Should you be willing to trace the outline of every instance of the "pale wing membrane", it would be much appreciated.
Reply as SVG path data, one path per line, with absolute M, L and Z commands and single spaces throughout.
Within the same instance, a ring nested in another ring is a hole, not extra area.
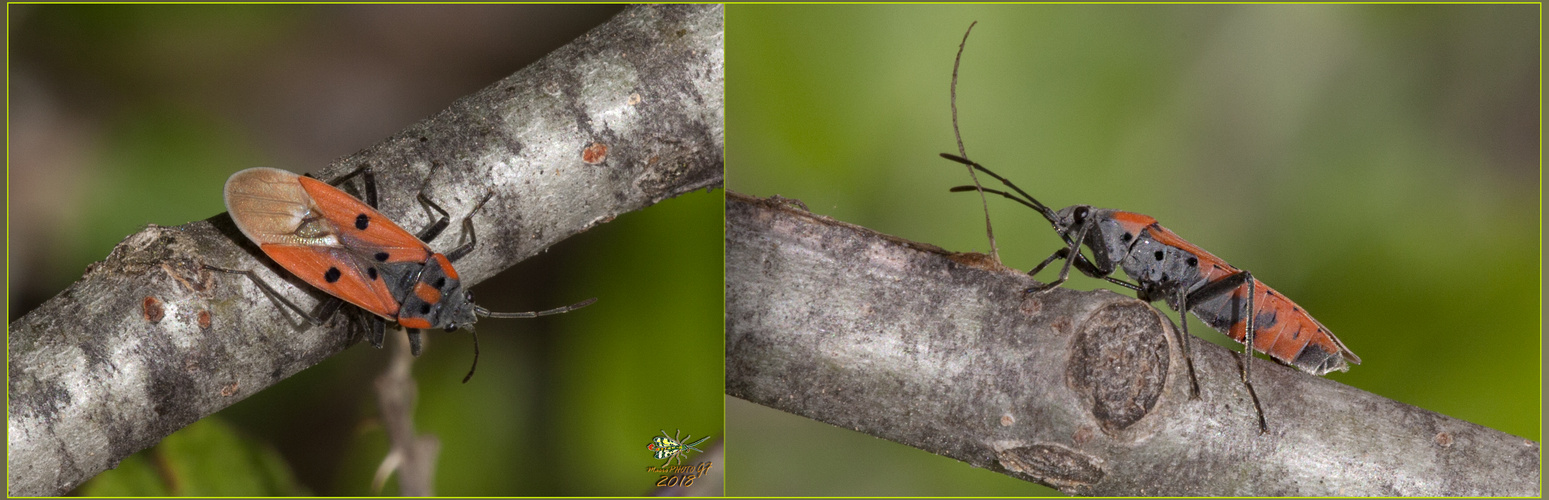
M 337 240 L 329 241 L 314 228 L 304 228 L 309 218 L 315 219 L 316 206 L 297 180 L 299 176 L 283 170 L 268 168 L 255 168 L 242 171 L 232 176 L 225 185 L 225 200 L 229 213 L 240 230 L 251 240 L 260 244 L 318 244 L 336 246 Z
M 378 250 L 374 248 L 358 248 L 360 244 L 341 237 L 340 228 L 319 209 L 318 202 L 309 194 L 298 175 L 287 171 L 269 168 L 254 168 L 237 173 L 228 180 L 225 187 L 225 200 L 233 220 L 241 231 L 275 261 L 311 285 L 390 320 L 396 317 L 398 304 L 384 284 L 371 269 L 375 264 L 370 260 Z

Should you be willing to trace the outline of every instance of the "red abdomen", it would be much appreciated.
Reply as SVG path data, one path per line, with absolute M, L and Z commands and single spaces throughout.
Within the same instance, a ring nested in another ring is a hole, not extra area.
M 1277 360 L 1316 375 L 1348 370 L 1347 362 L 1359 364 L 1360 360 L 1327 329 L 1296 304 L 1260 281 L 1253 279 L 1254 349 L 1267 354 Z M 1116 211 L 1114 218 L 1127 230 L 1138 230 L 1124 267 L 1127 274 L 1157 290 L 1173 291 L 1164 297 L 1176 308 L 1175 293 L 1180 289 L 1191 292 L 1241 272 L 1219 258 L 1190 243 L 1146 217 Z M 1186 305 L 1190 311 L 1208 325 L 1239 342 L 1245 342 L 1248 282 L 1233 289 Z
M 1348 370 L 1347 361 L 1358 364 L 1361 360 L 1351 352 L 1330 332 L 1303 309 L 1279 293 L 1255 279 L 1254 283 L 1255 295 L 1253 302 L 1255 335 L 1253 348 L 1275 359 L 1313 374 L 1322 375 L 1334 370 L 1343 371 Z M 1245 340 L 1247 318 L 1243 315 L 1249 286 L 1245 283 L 1228 293 L 1190 305 L 1191 311 L 1205 323 L 1240 343 Z

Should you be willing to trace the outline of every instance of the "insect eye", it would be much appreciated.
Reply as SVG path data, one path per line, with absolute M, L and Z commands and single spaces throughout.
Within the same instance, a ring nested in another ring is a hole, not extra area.
M 1084 221 L 1084 220 L 1088 214 L 1088 208 L 1084 206 L 1076 208 L 1073 213 L 1074 219 L 1077 223 Z
M 446 325 L 445 330 L 447 332 L 454 332 L 458 330 L 458 325 L 454 323 L 453 323 Z

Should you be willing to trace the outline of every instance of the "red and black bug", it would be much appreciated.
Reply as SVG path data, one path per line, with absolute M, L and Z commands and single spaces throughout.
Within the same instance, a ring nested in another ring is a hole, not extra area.
M 487 194 L 462 222 L 468 242 L 445 254 L 435 252 L 424 242 L 434 240 L 448 226 L 448 213 L 421 192 L 416 199 L 427 209 L 441 216 L 417 235 L 410 233 L 376 210 L 377 195 L 374 174 L 365 166 L 331 183 L 273 168 L 253 168 L 234 173 L 225 184 L 224 196 L 228 211 L 239 230 L 277 263 L 306 282 L 334 296 L 320 306 L 315 316 L 292 304 L 251 272 L 207 266 L 213 269 L 247 275 L 271 296 L 320 326 L 346 301 L 369 313 L 367 339 L 381 348 L 386 322 L 394 322 L 406 329 L 414 356 L 420 353 L 420 329 L 442 328 L 449 332 L 464 328 L 473 333 L 473 324 L 480 316 L 498 318 L 530 318 L 568 312 L 594 303 L 595 298 L 568 306 L 543 311 L 508 313 L 492 312 L 474 303 L 471 290 L 464 290 L 453 263 L 472 252 L 477 242 L 471 218 L 491 197 Z M 365 202 L 335 187 L 357 175 L 361 177 Z M 475 359 L 464 382 L 472 377 L 478 361 L 478 341 L 474 333 Z
M 1359 364 L 1361 360 L 1335 336 L 1297 304 L 1254 278 L 1251 272 L 1234 267 L 1158 224 L 1153 217 L 1131 212 L 1075 204 L 1055 212 L 1005 178 L 962 156 L 945 153 L 941 156 L 995 178 L 1016 193 L 981 187 L 978 183 L 950 188 L 954 192 L 980 191 L 1000 195 L 1032 208 L 1049 221 L 1066 244 L 1030 271 L 1028 275 L 1035 275 L 1057 259 L 1065 259 L 1057 280 L 1026 290 L 1030 294 L 1049 290 L 1065 282 L 1072 266 L 1087 276 L 1099 278 L 1136 291 L 1137 297 L 1148 302 L 1162 300 L 1176 311 L 1186 311 L 1245 346 L 1241 375 L 1255 403 L 1261 432 L 1267 432 L 1267 424 L 1249 378 L 1250 348 L 1308 373 L 1320 376 L 1332 371 L 1347 371 L 1350 363 Z M 1191 380 L 1191 396 L 1198 398 L 1198 387 L 1186 341 L 1188 322 L 1185 314 L 1177 343 L 1182 347 Z M 1119 269 L 1136 281 L 1132 283 L 1111 276 Z M 1083 245 L 1092 252 L 1090 259 L 1080 251 Z M 956 73 L 954 69 L 953 98 L 955 103 Z

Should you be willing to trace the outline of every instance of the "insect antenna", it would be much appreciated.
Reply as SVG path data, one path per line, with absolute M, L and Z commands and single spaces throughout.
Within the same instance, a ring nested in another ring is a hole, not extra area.
M 585 307 L 597 301 L 595 297 L 571 305 L 542 311 L 514 312 L 510 313 L 490 311 L 481 306 L 474 305 L 474 311 L 478 316 L 494 318 L 533 318 L 564 313 Z M 470 370 L 463 380 L 463 383 L 467 383 L 475 372 L 479 356 L 479 344 L 476 332 L 470 326 L 469 330 L 473 335 L 475 354 L 474 360 Z
M 1017 198 L 1005 192 L 988 189 L 976 185 L 974 189 L 987 192 L 994 192 L 1015 200 L 1036 210 L 1058 228 L 1056 213 L 1051 209 L 1039 202 L 1029 194 L 1007 179 L 997 174 L 978 163 L 965 158 L 942 152 L 941 157 L 967 165 L 974 169 L 985 173 L 998 180 L 1022 196 L 1024 198 Z M 967 191 L 969 186 L 960 186 L 949 189 L 953 192 Z
M 485 317 L 498 318 L 533 318 L 564 313 L 579 309 L 595 303 L 598 300 L 594 297 L 571 305 L 561 307 L 543 311 L 514 312 L 510 313 L 498 312 L 493 312 L 480 306 L 475 305 L 474 309 L 477 315 Z
M 954 132 L 961 157 L 966 160 L 967 155 L 958 124 L 958 115 L 956 103 L 956 89 L 961 56 L 966 45 L 966 41 L 977 21 L 973 21 L 965 32 L 954 62 L 950 94 L 951 109 Z M 991 249 L 991 255 L 998 262 L 998 251 L 989 214 L 987 199 L 981 190 L 981 200 L 986 219 L 986 229 Z M 968 169 L 975 186 L 980 186 L 977 176 L 972 167 Z
M 980 186 L 974 186 L 964 185 L 950 188 L 949 192 L 959 192 L 980 191 L 988 193 L 997 194 L 1017 202 L 1023 205 L 1041 212 L 1043 207 L 1034 203 L 1029 202 L 1020 197 L 1008 192 Z
M 476 369 L 479 358 L 480 349 L 476 331 L 469 328 L 469 331 L 473 337 L 475 352 L 475 357 L 468 373 L 463 380 L 462 383 L 467 383 L 473 375 Z

